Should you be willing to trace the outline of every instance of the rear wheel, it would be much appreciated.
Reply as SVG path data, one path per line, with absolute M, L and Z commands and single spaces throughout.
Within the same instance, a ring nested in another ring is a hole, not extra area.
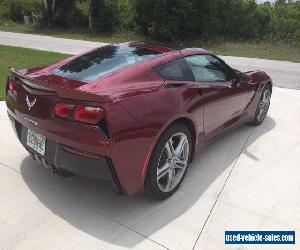
M 262 92 L 260 100 L 257 107 L 254 119 L 252 123 L 254 125 L 260 125 L 264 120 L 266 116 L 269 109 L 271 96 L 272 92 L 272 89 L 270 85 L 266 85 Z
M 160 138 L 157 143 L 152 154 L 147 173 L 145 183 L 145 193 L 152 197 L 161 199 L 166 198 L 173 194 L 177 190 L 184 178 L 191 158 L 192 146 L 191 134 L 187 128 L 180 123 L 176 123 L 165 131 Z

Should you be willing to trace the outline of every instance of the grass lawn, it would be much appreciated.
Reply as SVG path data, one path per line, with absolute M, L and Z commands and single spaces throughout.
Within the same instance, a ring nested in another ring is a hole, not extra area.
M 209 50 L 219 55 L 224 55 L 246 57 L 251 57 L 278 60 L 297 62 L 300 63 L 300 44 L 296 43 L 290 44 L 282 42 L 273 43 L 271 42 L 246 42 L 236 41 L 232 42 L 224 41 L 200 41 L 197 40 L 193 41 L 177 41 L 168 45 L 173 48 L 182 47 L 201 47 Z M 35 34 L 41 34 L 65 38 L 86 40 L 104 42 L 119 42 L 143 40 L 147 40 L 147 38 L 133 33 L 101 34 L 90 34 L 87 29 L 80 28 L 76 29 L 63 29 L 45 28 L 41 29 L 34 25 L 24 25 L 18 24 L 8 21 L 0 21 L 0 30 L 5 31 L 17 32 Z
M 0 100 L 4 100 L 5 92 L 5 84 L 6 86 L 8 67 L 12 66 L 17 69 L 28 68 L 36 66 L 49 65 L 54 63 L 68 56 L 63 54 L 57 53 L 47 52 L 29 49 L 0 45 Z

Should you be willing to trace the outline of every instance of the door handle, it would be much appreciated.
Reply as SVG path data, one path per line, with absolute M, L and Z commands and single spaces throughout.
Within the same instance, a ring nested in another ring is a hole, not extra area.
M 232 81 L 232 86 L 237 87 L 237 88 L 240 87 L 241 83 L 239 80 L 235 79 Z

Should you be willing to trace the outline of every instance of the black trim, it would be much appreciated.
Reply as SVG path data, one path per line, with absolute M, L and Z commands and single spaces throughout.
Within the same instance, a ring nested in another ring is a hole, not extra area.
M 107 140 L 109 140 L 111 138 L 109 132 L 109 128 L 108 130 L 107 123 L 105 117 L 97 124 L 97 125 L 102 134 L 104 135 Z
M 164 85 L 166 89 L 167 88 L 179 88 L 187 85 L 187 83 L 179 83 L 181 82 L 176 83 L 170 82 L 172 83 L 167 83 Z
M 114 181 L 115 185 L 113 187 L 115 188 L 113 189 L 116 194 L 122 194 L 122 190 L 121 185 L 119 181 L 119 179 L 115 170 L 115 168 L 111 159 L 111 158 L 106 157 L 107 163 L 110 169 L 112 177 Z
M 65 147 L 70 148 L 70 146 L 65 145 L 57 143 L 47 138 L 46 143 L 46 150 L 43 156 L 26 145 L 27 139 L 27 131 L 29 130 L 11 116 L 8 114 L 9 118 L 19 140 L 25 148 L 32 155 L 34 159 L 40 161 L 44 160 L 47 164 L 43 164 L 53 172 L 59 174 L 64 177 L 69 176 L 75 174 L 83 176 L 100 180 L 108 181 L 111 185 L 115 194 L 122 194 L 121 186 L 116 172 L 113 163 L 111 159 L 105 156 L 93 157 L 88 157 L 88 151 L 86 156 L 78 154 L 65 150 Z M 84 151 L 78 149 L 74 149 L 79 151 L 84 153 Z

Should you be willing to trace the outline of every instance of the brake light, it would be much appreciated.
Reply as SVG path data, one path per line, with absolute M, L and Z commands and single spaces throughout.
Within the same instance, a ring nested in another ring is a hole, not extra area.
M 103 117 L 104 115 L 104 111 L 102 108 L 96 107 L 83 106 L 79 106 L 63 103 L 57 103 L 54 108 L 54 114 L 57 116 L 85 123 L 93 124 L 97 124 Z
M 55 105 L 54 110 L 55 115 L 66 118 L 67 117 L 71 114 L 74 109 L 74 105 L 67 104 L 63 103 L 59 103 Z
M 16 85 L 12 82 L 14 81 L 9 80 L 8 83 L 8 90 L 15 96 L 17 96 L 17 92 Z
M 77 121 L 83 122 L 91 124 L 96 124 L 102 119 L 104 114 L 104 110 L 102 108 L 92 107 L 80 106 L 76 108 L 74 114 L 74 119 Z

